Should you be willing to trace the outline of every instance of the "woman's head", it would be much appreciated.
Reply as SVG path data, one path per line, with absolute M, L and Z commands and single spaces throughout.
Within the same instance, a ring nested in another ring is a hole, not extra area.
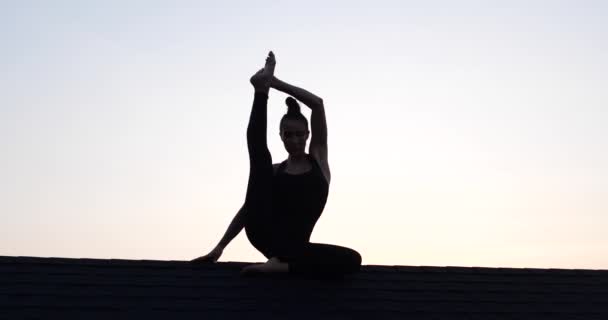
M 280 135 L 286 149 L 289 154 L 299 154 L 304 153 L 308 136 L 309 138 L 308 122 L 304 115 L 300 111 L 300 107 L 297 101 L 293 97 L 288 97 L 285 101 L 289 111 L 283 116 L 280 122 Z

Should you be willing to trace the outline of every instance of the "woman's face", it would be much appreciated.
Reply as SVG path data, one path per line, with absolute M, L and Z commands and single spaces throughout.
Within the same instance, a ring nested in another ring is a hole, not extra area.
M 280 133 L 281 138 L 288 153 L 291 154 L 297 154 L 304 153 L 306 145 L 307 140 L 309 136 L 309 132 L 306 124 L 302 121 L 287 119 L 283 123 Z

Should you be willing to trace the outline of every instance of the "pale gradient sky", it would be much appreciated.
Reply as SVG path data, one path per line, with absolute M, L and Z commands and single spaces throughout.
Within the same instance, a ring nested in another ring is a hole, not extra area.
M 608 1 L 355 1 L 280 1 L 4 1 L 0 2 L 0 226 L 0 255 L 63 257 L 186 260 L 203 255 L 217 244 L 245 198 L 249 168 L 245 134 L 253 93 L 248 77 L 262 66 L 268 49 L 277 55 L 276 75 L 325 99 L 332 183 L 326 208 L 314 230 L 311 241 L 352 247 L 363 255 L 363 264 L 589 268 L 608 269 Z M 278 134 L 279 118 L 285 113 L 284 94 L 271 91 L 269 103 L 269 147 L 276 164 L 287 157 Z M 219 261 L 266 261 L 241 232 L 226 249 Z

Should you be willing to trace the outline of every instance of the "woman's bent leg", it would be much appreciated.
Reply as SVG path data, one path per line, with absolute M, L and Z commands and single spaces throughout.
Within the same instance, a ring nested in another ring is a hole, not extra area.
M 272 199 L 272 158 L 267 146 L 267 105 L 268 95 L 256 91 L 247 130 L 247 141 L 250 164 L 250 170 L 245 205 L 246 210 L 245 225 L 246 234 L 252 245 L 268 258 L 270 258 L 272 245 L 274 241 L 271 227 Z
M 356 272 L 360 270 L 362 259 L 360 254 L 355 250 L 345 247 L 334 245 L 315 243 L 307 243 L 303 248 L 296 250 L 293 256 L 288 257 L 289 263 L 289 273 L 296 274 L 318 276 L 339 276 Z

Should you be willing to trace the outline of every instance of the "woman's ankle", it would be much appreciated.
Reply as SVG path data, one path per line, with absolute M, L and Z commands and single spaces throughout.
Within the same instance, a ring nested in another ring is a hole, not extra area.
M 255 93 L 261 93 L 267 96 L 269 95 L 270 86 L 269 85 L 267 86 L 255 86 L 254 89 Z

